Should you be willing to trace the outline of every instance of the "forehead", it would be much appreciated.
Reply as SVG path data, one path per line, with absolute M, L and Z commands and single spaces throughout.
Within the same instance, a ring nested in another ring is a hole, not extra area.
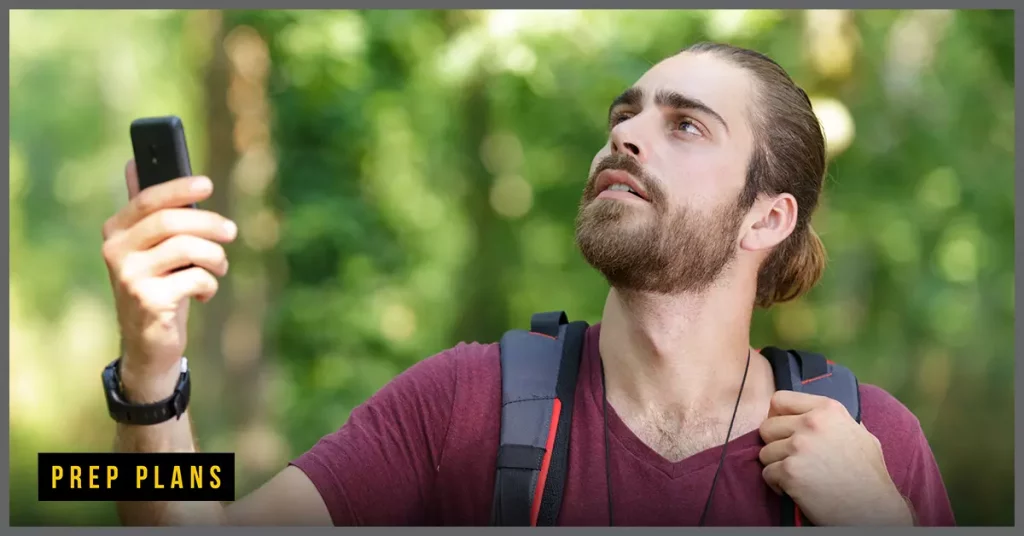
M 750 108 L 753 102 L 754 92 L 754 79 L 750 73 L 723 57 L 713 53 L 699 53 L 683 52 L 662 61 L 650 69 L 634 85 L 643 91 L 646 105 L 650 103 L 657 92 L 663 90 L 674 91 L 703 103 L 719 114 L 730 126 L 730 131 L 734 130 L 733 125 L 744 125 L 744 130 L 750 130 L 747 126 Z

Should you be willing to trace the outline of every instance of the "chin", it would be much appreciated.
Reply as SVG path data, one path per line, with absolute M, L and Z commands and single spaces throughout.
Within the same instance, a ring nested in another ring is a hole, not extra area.
M 595 199 L 585 206 L 581 214 L 582 217 L 589 221 L 591 225 L 601 226 L 611 224 L 617 225 L 636 224 L 646 221 L 649 217 L 646 211 L 641 210 L 643 206 L 637 204 L 614 199 Z

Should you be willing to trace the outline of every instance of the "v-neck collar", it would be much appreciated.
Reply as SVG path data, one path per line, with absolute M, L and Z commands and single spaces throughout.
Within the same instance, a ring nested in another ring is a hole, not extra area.
M 609 403 L 607 416 L 609 431 L 616 442 L 638 460 L 659 470 L 670 478 L 677 478 L 717 465 L 721 459 L 723 445 L 714 446 L 676 462 L 672 462 L 651 448 L 633 433 Z M 589 383 L 591 410 L 602 416 L 604 391 L 601 379 L 601 372 L 599 342 L 600 324 L 595 324 L 587 331 L 582 354 L 581 379 Z M 742 435 L 735 437 L 728 442 L 728 457 L 743 453 L 752 448 L 759 448 L 763 446 L 759 431 L 755 429 Z

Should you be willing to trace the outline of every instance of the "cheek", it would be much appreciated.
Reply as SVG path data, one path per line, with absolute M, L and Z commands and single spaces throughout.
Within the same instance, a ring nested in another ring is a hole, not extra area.
M 673 184 L 674 193 L 685 194 L 687 203 L 696 206 L 717 206 L 728 200 L 734 199 L 743 188 L 746 178 L 746 169 L 737 159 L 720 157 L 709 154 L 690 154 L 679 159 L 674 163 Z

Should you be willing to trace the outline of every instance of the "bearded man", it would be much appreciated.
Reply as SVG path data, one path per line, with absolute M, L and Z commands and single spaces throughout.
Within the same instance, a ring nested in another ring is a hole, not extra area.
M 940 473 L 917 419 L 896 399 L 875 385 L 856 386 L 859 421 L 836 399 L 780 387 L 768 358 L 749 344 L 752 310 L 801 297 L 819 280 L 825 265 L 823 245 L 810 225 L 826 170 L 825 140 L 808 97 L 775 62 L 756 52 L 726 45 L 700 43 L 658 63 L 610 104 L 608 141 L 595 155 L 578 210 L 576 243 L 585 258 L 611 285 L 601 320 L 582 334 L 574 388 L 560 400 L 573 405 L 563 459 L 550 464 L 551 445 L 504 450 L 504 433 L 528 432 L 535 423 L 504 423 L 502 344 L 461 344 L 422 361 L 398 376 L 353 412 L 345 424 L 321 440 L 255 492 L 229 505 L 202 503 L 119 503 L 122 521 L 133 524 L 340 525 L 488 525 L 508 498 L 496 491 L 496 470 L 544 467 L 540 474 L 559 471 L 559 497 L 552 500 L 537 472 L 523 484 L 536 490 L 511 503 L 534 523 L 555 505 L 549 523 L 563 525 L 777 525 L 784 519 L 783 499 L 792 501 L 800 519 L 818 525 L 952 525 L 954 520 Z M 126 173 L 131 202 L 106 223 L 104 249 L 116 300 L 125 353 L 114 362 L 121 415 L 145 404 L 166 404 L 181 387 L 188 300 L 212 298 L 228 267 L 222 244 L 236 238 L 235 225 L 215 213 L 177 208 L 208 198 L 213 186 L 206 177 L 183 178 L 140 191 L 133 164 Z M 136 452 L 196 451 L 188 412 L 175 411 L 159 422 L 119 422 L 116 448 Z

